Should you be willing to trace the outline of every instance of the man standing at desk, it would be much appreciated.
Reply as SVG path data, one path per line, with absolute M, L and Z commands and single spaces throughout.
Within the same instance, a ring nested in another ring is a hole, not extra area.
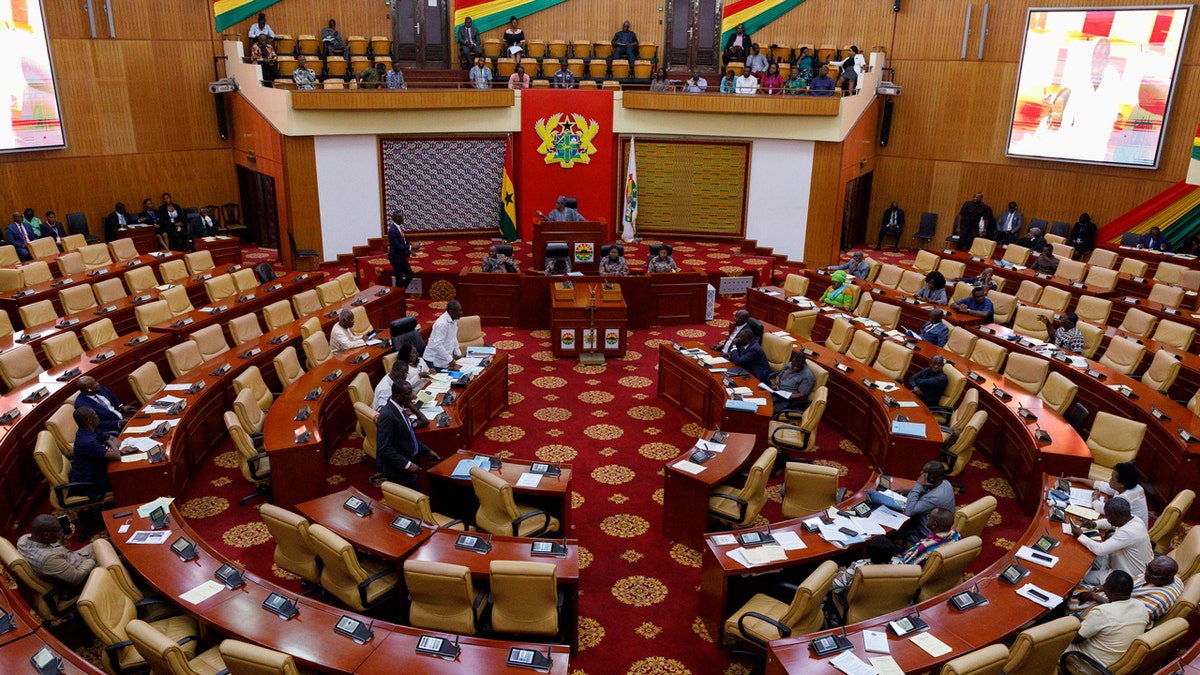
M 410 244 L 403 230 L 403 214 L 399 211 L 393 211 L 391 215 L 392 220 L 388 228 L 389 247 L 388 260 L 392 267 L 395 280 L 395 286 L 405 290 L 414 278 L 413 272 L 408 260 L 411 253 L 418 251 L 422 247 L 422 242 Z
M 536 210 L 536 214 L 545 221 L 554 222 L 580 222 L 585 220 L 577 210 L 566 205 L 566 197 L 561 195 L 556 198 L 556 208 L 552 210 L 548 215 Z
M 387 480 L 419 491 L 420 487 L 417 475 L 420 470 L 419 457 L 424 456 L 436 462 L 441 459 L 431 448 L 419 442 L 414 430 L 429 425 L 429 420 L 416 410 L 417 421 L 413 424 L 408 415 L 413 399 L 412 386 L 405 380 L 398 380 L 393 383 L 391 400 L 383 408 L 377 419 L 377 471 L 383 474 Z
M 446 310 L 435 322 L 431 330 L 430 337 L 422 357 L 432 366 L 441 369 L 452 369 L 455 360 L 462 355 L 457 336 L 457 322 L 463 315 L 461 304 L 455 299 L 447 303 Z

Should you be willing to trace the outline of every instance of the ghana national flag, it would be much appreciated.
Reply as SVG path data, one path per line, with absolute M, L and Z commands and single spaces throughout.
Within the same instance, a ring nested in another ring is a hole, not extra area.
M 459 25 L 463 24 L 466 18 L 471 17 L 473 27 L 477 28 L 481 33 L 507 24 L 512 16 L 521 18 L 561 3 L 566 0 L 456 0 L 454 8 L 454 35 Z
M 511 138 L 506 147 L 506 154 L 503 172 L 500 200 L 501 209 L 500 211 L 499 228 L 504 241 L 509 242 L 517 241 L 518 236 L 516 221 L 515 192 L 512 177 L 513 172 Z
M 252 17 L 280 0 L 213 0 L 213 8 L 217 32 L 221 32 L 243 20 Z
M 726 42 L 739 23 L 745 24 L 745 33 L 752 34 L 778 19 L 791 10 L 803 3 L 805 0 L 734 0 L 723 5 L 722 13 L 721 38 L 720 48 L 724 48 Z

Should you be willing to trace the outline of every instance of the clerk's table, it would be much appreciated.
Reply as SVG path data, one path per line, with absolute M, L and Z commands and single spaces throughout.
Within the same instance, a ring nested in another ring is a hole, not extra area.
M 584 353 L 594 352 L 613 357 L 624 357 L 627 345 L 627 307 L 618 284 L 611 284 L 612 288 L 605 288 L 605 284 L 574 284 L 568 287 L 563 283 L 554 283 L 550 311 L 552 350 L 555 357 L 574 357 Z

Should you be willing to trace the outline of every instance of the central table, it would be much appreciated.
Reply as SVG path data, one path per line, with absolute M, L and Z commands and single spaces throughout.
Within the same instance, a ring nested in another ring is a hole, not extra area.
M 556 283 L 553 290 L 550 311 L 552 350 L 555 357 L 575 357 L 585 353 L 597 352 L 607 356 L 624 357 L 627 345 L 627 307 L 618 285 L 614 284 L 612 289 L 605 289 L 603 284 L 591 284 L 577 283 L 569 287 Z

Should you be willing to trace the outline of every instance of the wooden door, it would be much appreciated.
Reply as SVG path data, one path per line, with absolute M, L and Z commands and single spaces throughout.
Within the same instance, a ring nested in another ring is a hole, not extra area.
M 690 71 L 694 69 L 709 71 L 718 66 L 720 30 L 720 0 L 670 0 L 666 21 L 664 47 L 660 58 L 664 58 L 669 69 L 677 71 Z
M 867 173 L 846 183 L 841 244 L 842 250 L 847 250 L 860 243 L 868 243 L 868 216 L 873 174 Z
M 417 68 L 446 68 L 449 62 L 449 19 L 447 0 L 393 0 L 392 7 L 393 49 L 393 60 L 416 62 Z

